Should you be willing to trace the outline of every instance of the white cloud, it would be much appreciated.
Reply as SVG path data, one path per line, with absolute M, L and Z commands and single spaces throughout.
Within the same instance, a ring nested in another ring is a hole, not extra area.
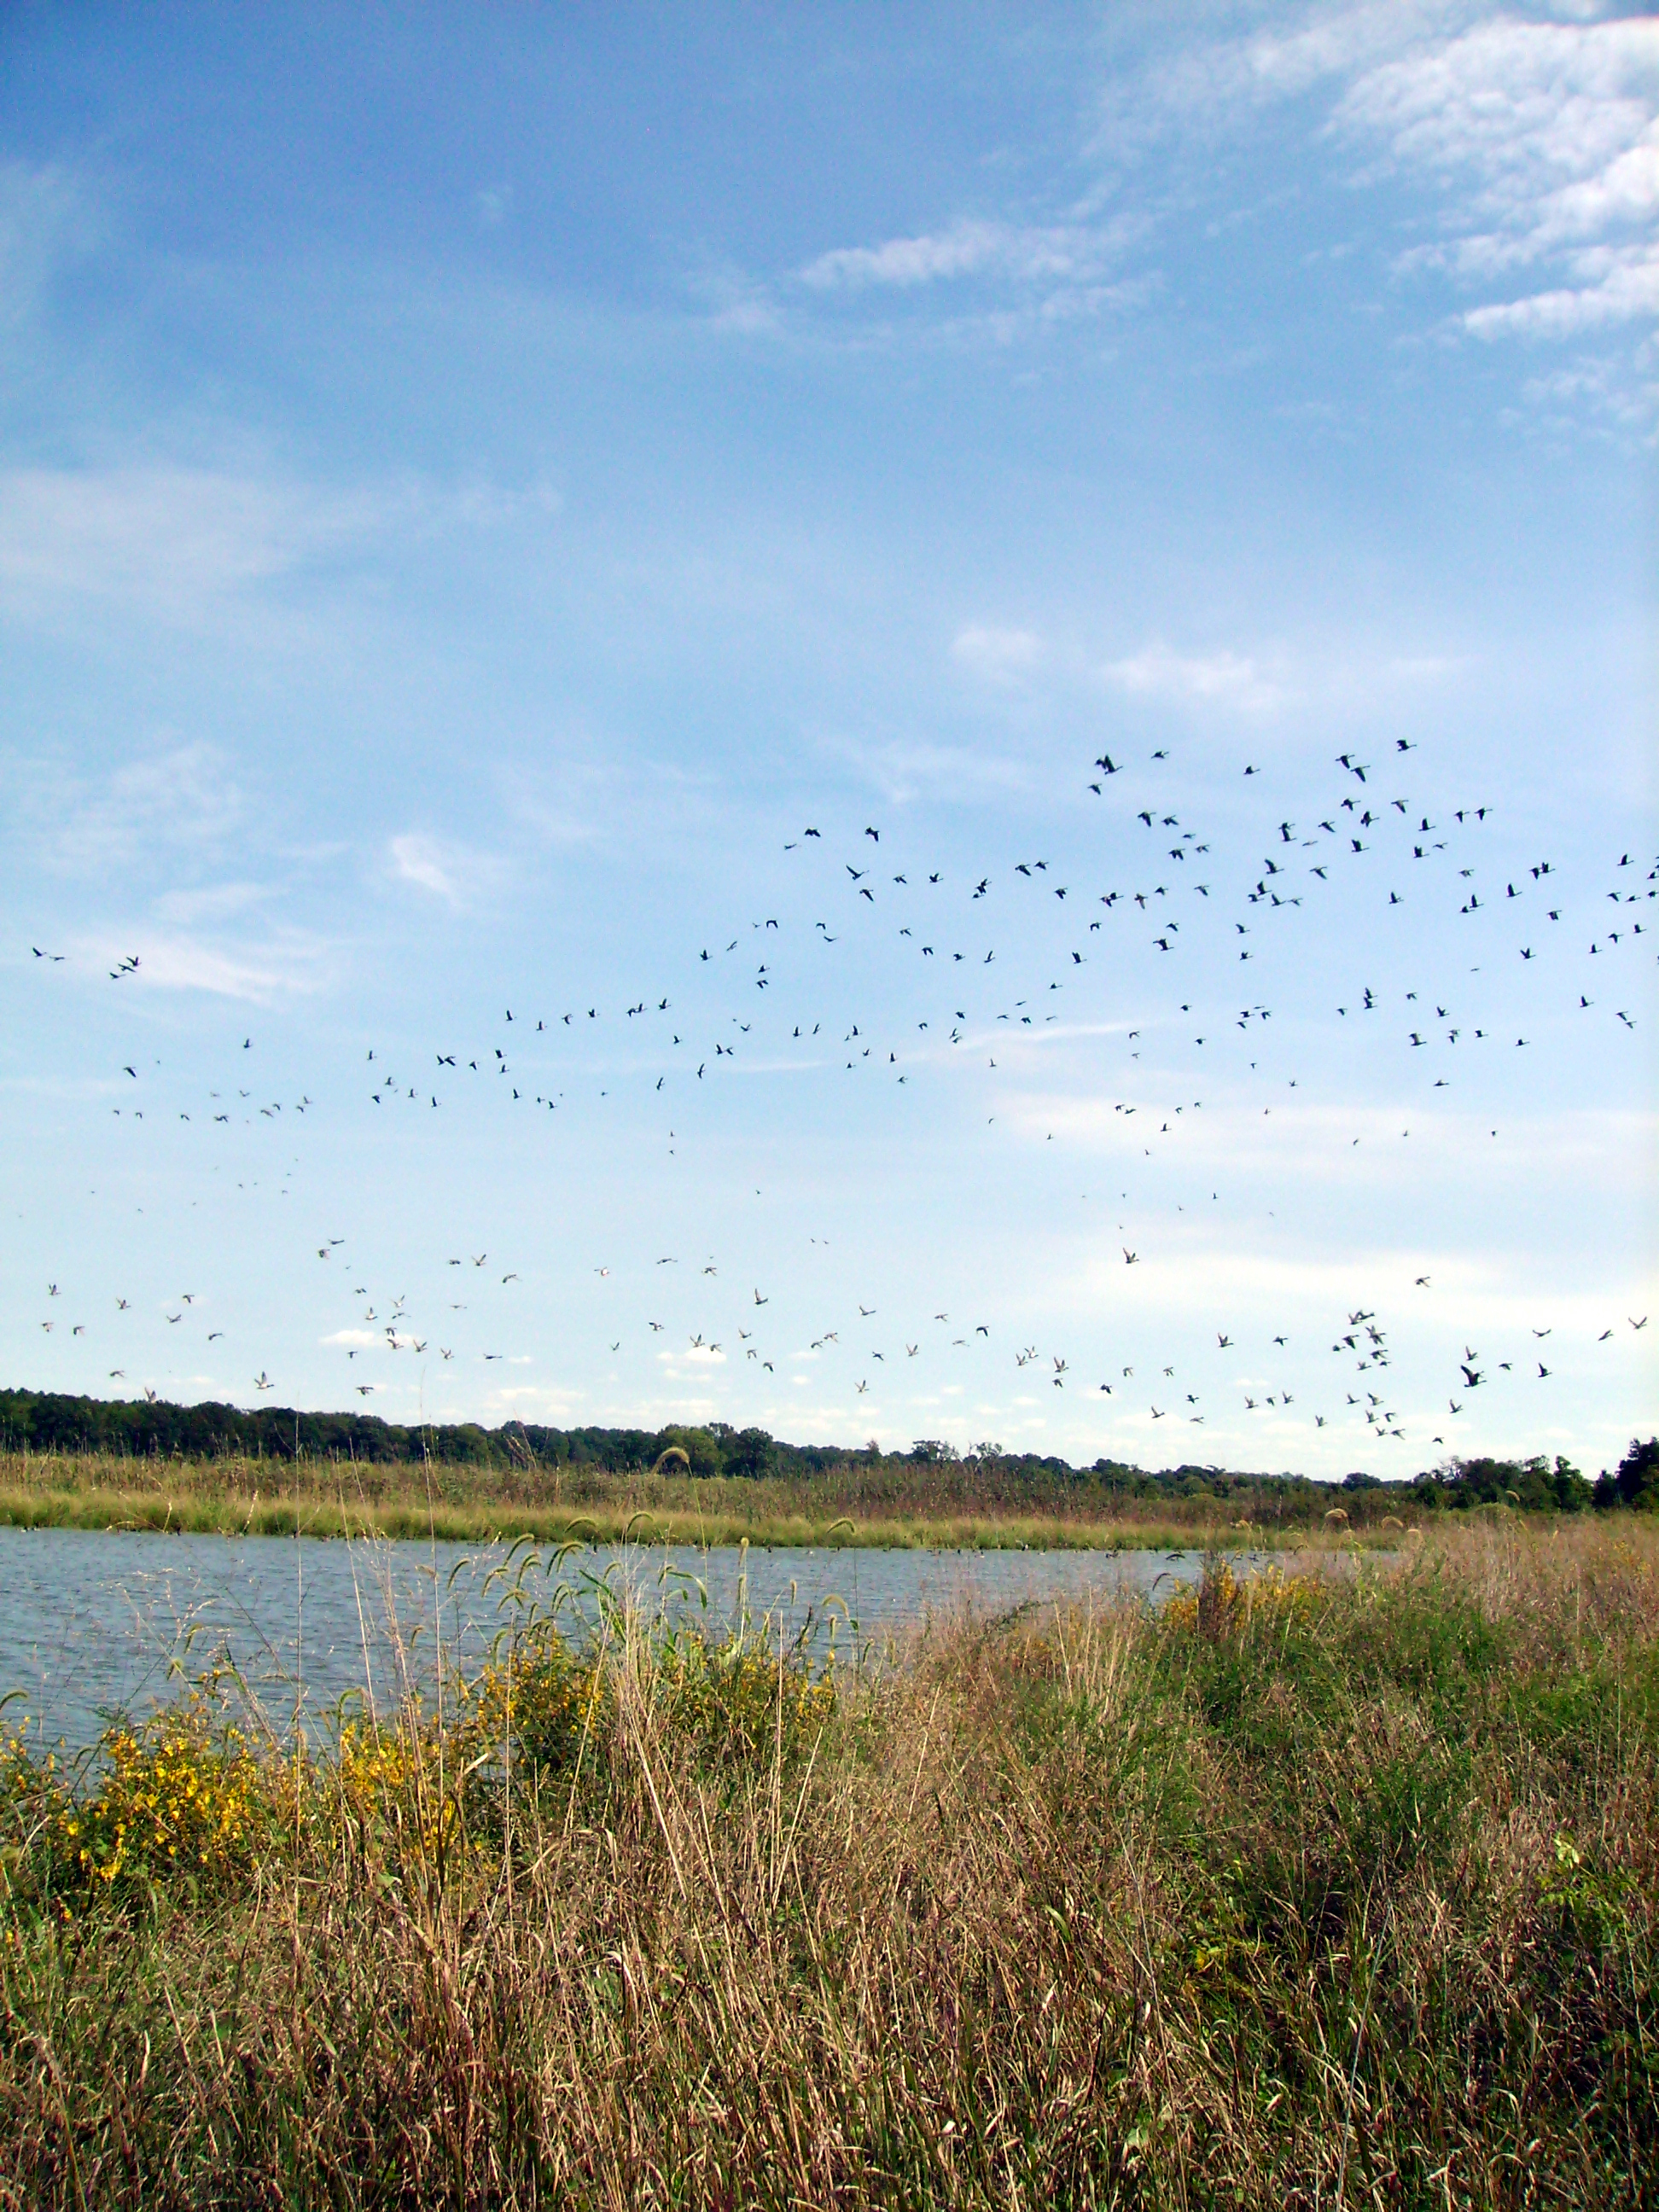
M 1589 282 L 1531 295 L 1513 301 L 1468 311 L 1462 318 L 1463 328 L 1483 340 L 1513 335 L 1548 338 L 1571 336 L 1584 331 L 1659 314 L 1659 245 L 1603 257 L 1587 254 L 1574 257 L 1574 266 L 1588 276 L 1600 261 L 1603 270 Z
M 1443 190 L 1443 241 L 1403 258 L 1402 268 L 1432 264 L 1467 280 L 1488 281 L 1505 270 L 1557 262 L 1564 282 L 1465 312 L 1461 325 L 1476 337 L 1557 337 L 1659 313 L 1659 250 L 1651 234 L 1659 212 L 1659 22 L 1644 19 L 1583 24 L 1490 21 L 1377 64 L 1351 84 L 1332 114 L 1332 130 L 1353 140 L 1382 143 L 1386 167 L 1428 177 Z
M 1331 120 L 1335 131 L 1383 140 L 1392 161 L 1474 192 L 1473 207 L 1497 226 L 1462 242 L 1465 264 L 1534 258 L 1561 242 L 1596 237 L 1617 222 L 1648 220 L 1659 210 L 1659 129 L 1654 96 L 1659 87 L 1659 25 L 1649 21 L 1571 26 L 1497 21 L 1382 64 L 1363 75 L 1341 98 Z
M 477 1404 L 470 1403 L 440 1414 L 436 1418 L 457 1422 L 478 1419 L 499 1421 L 514 1417 L 553 1426 L 571 1425 L 590 1404 L 584 1392 L 527 1382 L 490 1389 L 484 1394 L 482 1413 Z
M 392 837 L 387 849 L 394 878 L 429 893 L 459 909 L 467 907 L 498 891 L 507 871 L 502 860 L 418 831 Z
M 908 288 L 989 270 L 1021 276 L 1070 275 L 1077 264 L 1074 240 L 1080 234 L 1016 228 L 1000 222 L 961 221 L 946 232 L 890 240 L 877 246 L 838 248 L 820 255 L 800 271 L 801 280 L 812 288 L 858 289 L 872 284 Z
M 490 528 L 558 515 L 563 509 L 563 496 L 557 485 L 546 477 L 538 477 L 519 487 L 506 486 L 484 473 L 474 471 L 462 477 L 449 491 L 404 488 L 395 504 L 440 527 L 453 520 L 477 528 Z
M 0 576 L 14 611 L 39 611 L 68 600 L 118 600 L 172 623 L 194 628 L 249 586 L 271 580 L 359 534 L 378 518 L 373 502 L 361 498 L 334 498 L 253 477 L 172 466 L 133 466 L 108 471 L 18 470 L 0 477 Z
M 1304 96 L 1323 84 L 1397 55 L 1410 45 L 1467 17 L 1467 5 L 1413 5 L 1413 0 L 1380 0 L 1380 3 L 1316 11 L 1301 27 L 1196 44 L 1153 68 L 1145 80 L 1109 83 L 1101 100 L 1101 127 L 1092 150 L 1108 159 L 1131 154 L 1174 125 L 1228 125 L 1277 102 Z
M 81 957 L 108 967 L 136 946 L 140 954 L 140 967 L 124 988 L 189 990 L 263 1005 L 280 998 L 308 995 L 325 988 L 329 980 L 325 946 L 313 939 L 295 932 L 279 933 L 255 945 L 222 944 L 189 935 L 156 936 L 142 928 L 120 939 L 78 940 L 75 949 Z
M 1278 705 L 1284 696 L 1282 685 L 1263 675 L 1254 659 L 1224 649 L 1205 654 L 1188 655 L 1176 653 L 1161 640 L 1153 640 L 1135 654 L 1100 665 L 1098 676 L 1118 689 L 1133 696 L 1170 698 L 1189 703 L 1222 704 L 1259 713 Z
M 392 839 L 390 849 L 393 868 L 398 877 L 454 903 L 458 897 L 450 872 L 443 861 L 436 841 L 424 836 L 410 834 Z
M 1552 340 L 1613 329 L 1659 313 L 1659 21 L 1648 15 L 1609 21 L 1528 21 L 1492 12 L 1472 0 L 1389 0 L 1310 12 L 1297 27 L 1197 44 L 1128 91 L 1116 85 L 1106 94 L 1096 154 L 1117 160 L 1170 129 L 1231 130 L 1278 103 L 1322 97 L 1330 102 L 1322 136 L 1359 151 L 1365 166 L 1349 181 L 1362 186 L 1394 178 L 1426 187 L 1432 196 L 1431 238 L 1397 256 L 1397 275 L 1431 269 L 1488 295 L 1452 315 L 1449 329 L 1487 342 L 1511 337 Z M 1528 270 L 1534 280 L 1500 299 L 1491 295 L 1504 273 Z M 1621 378 L 1642 412 L 1650 398 L 1638 366 Z M 1589 5 L 1559 7 L 1557 15 L 1595 16 Z M 1623 417 L 1630 405 L 1615 398 L 1607 410 Z
M 1042 315 L 1048 320 L 1093 312 L 1105 303 L 1132 304 L 1144 294 L 1145 286 L 1106 285 L 1103 279 L 1148 225 L 1139 216 L 1121 215 L 1106 222 L 1022 226 L 1000 220 L 963 219 L 943 231 L 890 239 L 874 246 L 836 248 L 818 256 L 799 272 L 800 282 L 816 292 L 857 295 L 872 288 L 905 291 L 972 277 L 1047 295 Z M 1006 336 L 1026 325 L 1018 318 L 1002 331 Z
M 1461 672 L 1470 665 L 1467 657 L 1446 654 L 1394 655 L 1385 665 L 1386 676 L 1407 683 L 1436 683 Z
M 714 327 L 744 336 L 769 336 L 776 334 L 781 326 L 775 309 L 757 291 L 732 300 L 714 312 L 710 319 Z

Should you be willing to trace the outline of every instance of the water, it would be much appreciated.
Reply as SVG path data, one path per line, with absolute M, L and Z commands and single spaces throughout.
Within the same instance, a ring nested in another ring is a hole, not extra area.
M 27 1714 L 31 1738 L 76 1748 L 92 1742 L 112 1712 L 138 1714 L 166 1700 L 210 1663 L 229 1658 L 279 1732 L 353 1694 L 384 1713 L 410 1682 L 430 1692 L 438 1645 L 464 1665 L 477 1663 L 512 1615 L 502 1601 L 511 1577 L 523 1568 L 521 1589 L 546 1601 L 558 1580 L 579 1586 L 572 1623 L 598 1616 L 592 1579 L 608 1574 L 652 1604 L 689 1605 L 724 1625 L 744 1601 L 750 1616 L 787 1640 L 814 1621 L 845 1650 L 967 1604 L 993 1613 L 1033 1601 L 1164 1591 L 1200 1574 L 1197 1553 L 963 1553 L 801 1549 L 592 1549 L 558 1562 L 482 1544 L 320 1541 L 0 1528 L 0 1692 L 15 1692 L 6 1715 Z

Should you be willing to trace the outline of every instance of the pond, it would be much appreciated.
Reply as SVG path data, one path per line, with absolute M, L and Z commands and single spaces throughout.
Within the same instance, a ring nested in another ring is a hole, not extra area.
M 136 1715 L 179 1693 L 179 1683 L 228 1659 L 279 1733 L 353 1695 L 384 1714 L 410 1686 L 431 1694 L 438 1650 L 464 1667 L 477 1663 L 515 1613 L 512 1595 L 545 1604 L 563 1587 L 573 1633 L 598 1620 L 600 1577 L 651 1607 L 689 1606 L 723 1626 L 744 1612 L 774 1640 L 810 1631 L 821 1651 L 833 1632 L 839 1650 L 869 1647 L 928 1618 L 968 1607 L 994 1614 L 1028 1603 L 1138 1592 L 1156 1596 L 1200 1575 L 1198 1553 L 981 1552 L 599 1548 L 559 1556 L 461 1543 L 329 1541 L 0 1528 L 0 1691 L 13 1725 L 25 1713 L 33 1741 L 83 1747 L 117 1711 Z M 1261 1565 L 1258 1554 L 1239 1554 L 1235 1565 Z

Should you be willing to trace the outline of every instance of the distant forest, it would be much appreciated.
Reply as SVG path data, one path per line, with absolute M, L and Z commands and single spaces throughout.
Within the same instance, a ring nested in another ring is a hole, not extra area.
M 158 1400 L 113 1401 L 0 1389 L 0 1452 L 94 1455 L 137 1460 L 249 1460 L 395 1467 L 428 1462 L 481 1469 L 588 1468 L 621 1475 L 653 1469 L 667 1452 L 694 1477 L 810 1481 L 816 1476 L 866 1466 L 937 1468 L 959 1462 L 999 1477 L 999 1489 L 1071 1492 L 1079 1509 L 1175 1496 L 1283 1506 L 1292 1516 L 1341 1493 L 1387 1490 L 1390 1504 L 1431 1511 L 1499 1503 L 1566 1513 L 1622 1505 L 1659 1507 L 1659 1440 L 1633 1441 L 1619 1468 L 1591 1481 L 1559 1457 L 1450 1459 L 1435 1469 L 1386 1481 L 1357 1470 L 1335 1485 L 1291 1474 L 1239 1473 L 1193 1463 L 1152 1472 L 1107 1458 L 1078 1468 L 1059 1456 L 1007 1452 L 988 1442 L 963 1455 L 939 1440 L 920 1439 L 905 1453 L 884 1453 L 874 1442 L 864 1447 L 790 1444 L 757 1427 L 556 1428 L 515 1421 L 491 1429 L 477 1424 L 401 1425 L 367 1414 L 307 1413 L 275 1406 L 245 1411 L 223 1403 L 179 1406 Z

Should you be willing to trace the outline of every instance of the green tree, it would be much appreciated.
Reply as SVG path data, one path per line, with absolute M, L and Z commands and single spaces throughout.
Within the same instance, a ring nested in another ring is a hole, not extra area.
M 685 1452 L 692 1475 L 704 1478 L 717 1477 L 725 1471 L 720 1443 L 707 1429 L 677 1426 L 664 1428 L 656 1439 L 656 1455 L 676 1444 Z
M 773 1437 L 763 1428 L 751 1426 L 722 1438 L 722 1455 L 726 1474 L 741 1479 L 759 1480 L 769 1475 L 774 1470 L 775 1453 Z
M 1659 1437 L 1643 1442 L 1634 1438 L 1616 1472 L 1615 1480 L 1620 1501 L 1627 1506 L 1652 1510 L 1659 1508 Z

